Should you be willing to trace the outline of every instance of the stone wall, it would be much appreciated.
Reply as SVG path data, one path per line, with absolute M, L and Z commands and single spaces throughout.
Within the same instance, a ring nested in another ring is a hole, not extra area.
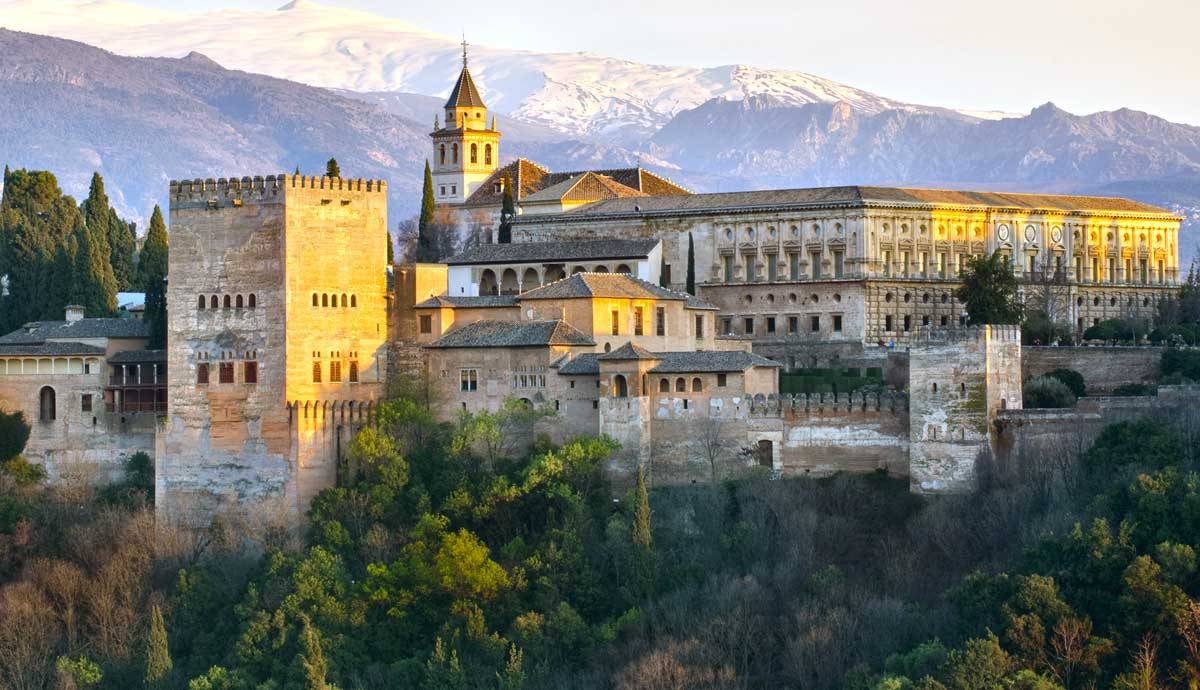
M 1151 383 L 1158 379 L 1163 347 L 1100 347 L 1040 346 L 1023 348 L 1022 372 L 1026 379 L 1060 368 L 1076 370 L 1084 377 L 1089 395 L 1110 393 L 1119 386 L 1128 384 Z

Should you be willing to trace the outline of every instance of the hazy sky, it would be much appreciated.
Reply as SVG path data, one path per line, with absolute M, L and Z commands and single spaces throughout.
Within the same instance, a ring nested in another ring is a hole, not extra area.
M 402 19 L 423 28 L 455 36 L 465 29 L 469 41 L 503 47 L 548 51 L 582 51 L 652 63 L 705 66 L 739 63 L 809 72 L 903 101 L 933 105 L 1024 112 L 1048 100 L 1078 114 L 1123 107 L 1145 110 L 1175 121 L 1200 125 L 1200 0 L 995 0 L 836 0 L 828 2 L 765 0 L 610 0 L 591 2 L 533 0 L 471 1 L 317 0 L 326 4 L 357 8 Z M 281 5 L 285 0 L 218 0 L 207 5 L 265 9 Z M 179 10 L 177 0 L 134 0 L 146 4 Z

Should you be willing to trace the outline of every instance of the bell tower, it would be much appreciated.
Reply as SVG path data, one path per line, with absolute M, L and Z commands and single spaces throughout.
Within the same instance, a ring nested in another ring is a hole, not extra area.
M 444 107 L 444 126 L 440 125 L 436 116 L 434 130 L 431 134 L 433 149 L 431 168 L 436 202 L 440 204 L 462 204 L 498 166 L 500 133 L 495 127 L 494 117 L 489 126 L 487 109 L 472 78 L 468 68 L 467 42 L 463 40 L 462 71 Z

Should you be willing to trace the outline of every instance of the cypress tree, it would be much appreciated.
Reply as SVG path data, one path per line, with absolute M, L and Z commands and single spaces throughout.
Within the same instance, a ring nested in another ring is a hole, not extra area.
M 324 658 L 318 634 L 313 627 L 309 618 L 305 615 L 301 614 L 302 629 L 300 639 L 301 651 L 298 656 L 299 668 L 302 678 L 301 686 L 306 690 L 327 690 L 329 686 L 326 681 L 327 671 L 327 664 Z
M 84 307 L 86 316 L 95 317 L 112 316 L 116 310 L 116 285 L 108 259 L 108 254 L 103 243 L 95 233 L 88 229 L 86 225 L 81 225 L 76 231 L 74 239 L 75 247 L 74 273 L 70 301 Z
M 418 235 L 416 257 L 417 262 L 427 262 L 436 261 L 436 249 L 432 238 L 435 206 L 432 177 L 428 160 L 426 160 L 425 165 L 421 207 L 418 223 Z
M 136 226 L 119 218 L 114 210 L 110 208 L 109 233 L 108 238 L 110 249 L 110 262 L 118 291 L 137 289 L 139 285 L 136 276 L 135 252 L 136 246 Z
M 294 175 L 296 176 L 300 176 L 301 174 L 301 169 L 299 165 L 297 164 L 295 168 Z
M 660 287 L 668 288 L 670 287 L 667 273 L 667 263 L 664 255 L 660 261 L 660 276 L 659 283 Z
M 144 685 L 148 690 L 164 690 L 170 687 L 170 678 L 173 666 L 169 651 L 167 635 L 163 618 L 159 607 L 154 605 L 151 612 L 151 624 L 146 646 L 145 662 Z
M 392 266 L 394 263 L 394 247 L 393 238 L 389 231 L 385 229 L 385 233 L 387 242 L 387 265 Z
M 695 276 L 695 264 L 694 241 L 692 233 L 689 232 L 688 242 L 687 263 L 686 288 L 687 294 L 696 295 Z
M 326 177 L 339 178 L 341 177 L 339 165 L 335 158 L 330 158 L 326 165 Z
M 168 236 L 160 207 L 156 205 L 153 211 L 139 261 L 138 270 L 140 284 L 145 293 L 145 316 L 150 326 L 150 349 L 160 349 L 166 346 L 166 280 L 168 268 Z
M 649 552 L 651 548 L 651 516 L 644 467 L 639 466 L 636 481 L 635 508 L 632 539 L 635 544 Z
M 515 214 L 515 207 L 512 189 L 511 182 L 507 174 L 502 176 L 502 182 L 503 194 L 498 243 L 511 243 L 511 222 Z
M 87 248 L 88 255 L 82 264 L 78 253 L 84 251 L 83 242 L 77 242 L 76 271 L 87 270 L 91 275 L 77 275 L 77 280 L 94 284 L 92 288 L 82 287 L 82 291 L 86 296 L 78 302 L 86 307 L 90 316 L 106 316 L 115 311 L 115 293 L 118 288 L 118 282 L 114 273 L 110 240 L 114 233 L 112 226 L 115 219 L 106 194 L 103 178 L 97 173 L 93 173 L 88 197 L 81 206 L 89 242 Z M 98 308 L 106 302 L 103 295 L 111 287 L 113 309 L 93 311 L 93 304 Z

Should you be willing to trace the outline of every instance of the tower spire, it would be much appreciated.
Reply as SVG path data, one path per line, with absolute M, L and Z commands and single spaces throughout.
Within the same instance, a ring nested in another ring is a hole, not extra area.
M 463 35 L 462 46 L 462 50 L 463 68 L 466 69 L 468 65 L 468 44 L 465 38 L 465 31 Z

